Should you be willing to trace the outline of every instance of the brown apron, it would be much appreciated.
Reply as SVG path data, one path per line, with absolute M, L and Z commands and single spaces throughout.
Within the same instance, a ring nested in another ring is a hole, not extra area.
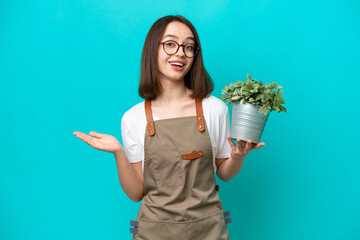
M 131 221 L 130 233 L 134 233 L 133 240 L 203 240 L 229 240 L 229 233 L 227 223 L 231 222 L 228 212 L 223 213 L 223 208 L 217 192 L 218 188 L 214 175 L 212 145 L 203 115 L 201 100 L 195 99 L 197 116 L 182 117 L 153 121 L 150 101 L 145 101 L 145 110 L 147 121 L 144 146 L 145 155 L 144 164 L 144 193 L 136 221 Z

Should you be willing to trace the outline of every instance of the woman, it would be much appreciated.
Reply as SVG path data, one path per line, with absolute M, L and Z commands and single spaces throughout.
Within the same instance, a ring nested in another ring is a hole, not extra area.
M 166 16 L 156 21 L 149 31 L 143 47 L 139 95 L 146 100 L 134 106 L 123 115 L 121 128 L 124 147 L 112 136 L 91 131 L 88 135 L 78 132 L 73 132 L 76 136 L 95 148 L 104 151 L 114 153 L 117 165 L 120 184 L 130 199 L 136 202 L 143 200 L 137 215 L 137 221 L 132 221 L 133 239 L 147 239 L 151 240 L 174 239 L 204 239 L 209 240 L 230 239 L 221 202 L 217 193 L 218 187 L 215 182 L 214 172 L 224 181 L 228 181 L 240 171 L 245 157 L 251 150 L 261 148 L 265 143 L 254 144 L 237 139 L 237 147 L 229 136 L 229 118 L 228 109 L 222 101 L 210 95 L 213 89 L 213 84 L 204 67 L 198 34 L 192 24 L 182 16 Z

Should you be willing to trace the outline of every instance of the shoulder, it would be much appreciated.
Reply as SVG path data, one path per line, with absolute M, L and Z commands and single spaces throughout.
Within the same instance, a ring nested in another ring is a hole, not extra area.
M 144 120 L 146 119 L 144 107 L 144 101 L 133 106 L 133 107 L 126 111 L 122 117 L 122 124 L 124 124 L 128 126 L 143 122 L 140 120 Z
M 206 114 L 212 116 L 221 116 L 219 117 L 226 115 L 228 112 L 228 108 L 226 104 L 220 99 L 214 96 L 210 95 L 209 96 L 203 99 L 203 104 L 204 114 Z

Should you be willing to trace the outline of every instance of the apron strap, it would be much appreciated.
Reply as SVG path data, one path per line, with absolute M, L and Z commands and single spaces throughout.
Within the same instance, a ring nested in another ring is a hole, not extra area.
M 204 121 L 203 111 L 202 104 L 202 100 L 200 99 L 195 99 L 196 107 L 197 122 L 198 128 L 199 131 L 202 132 L 205 130 Z
M 149 100 L 145 100 L 145 112 L 147 121 L 148 133 L 151 136 L 153 136 L 155 133 L 154 123 L 152 115 L 151 105 L 151 101 Z
M 152 115 L 151 105 L 151 101 L 149 100 L 145 100 L 145 112 L 147 121 L 148 133 L 152 137 L 155 133 L 154 123 Z M 200 99 L 195 99 L 196 108 L 196 112 L 198 129 L 201 133 L 202 132 L 205 130 L 204 122 L 203 109 L 202 104 L 202 100 Z

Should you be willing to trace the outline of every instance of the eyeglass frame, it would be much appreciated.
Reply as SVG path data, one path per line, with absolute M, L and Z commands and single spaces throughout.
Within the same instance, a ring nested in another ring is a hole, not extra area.
M 190 44 L 192 43 L 184 44 L 180 44 L 177 42 L 173 40 L 166 40 L 168 41 L 160 42 L 157 44 L 161 44 L 163 45 L 163 49 L 165 53 L 171 56 L 172 55 L 176 54 L 179 50 L 179 49 L 182 45 L 183 49 L 184 55 L 189 58 L 194 58 L 200 49 L 196 44 Z M 165 45 L 164 44 L 168 42 L 173 42 L 177 44 L 178 46 L 177 51 L 176 49 L 175 53 L 171 54 L 167 53 L 165 49 Z M 186 55 L 185 48 L 186 45 L 193 45 L 195 49 L 195 51 L 193 57 L 189 57 Z

